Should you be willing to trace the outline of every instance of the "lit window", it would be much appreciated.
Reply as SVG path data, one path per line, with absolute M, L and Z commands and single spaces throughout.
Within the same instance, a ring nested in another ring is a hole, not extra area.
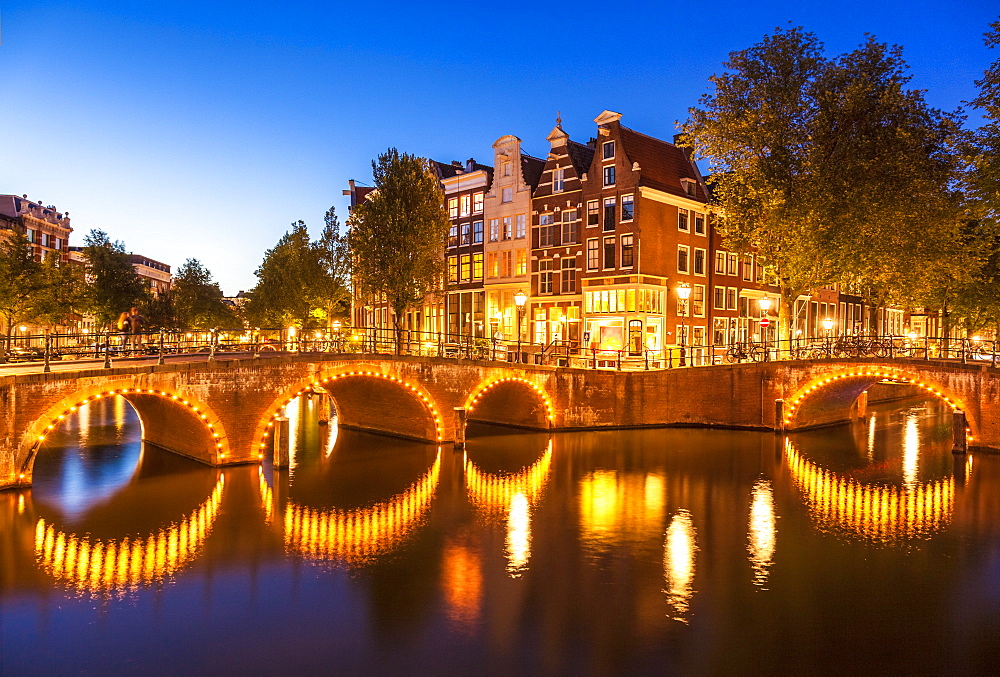
M 599 201 L 595 200 L 587 202 L 587 226 L 595 226 L 599 225 L 600 207 Z
M 516 251 L 516 269 L 515 274 L 519 276 L 527 275 L 527 251 L 524 249 L 520 249 Z
M 513 261 L 513 252 L 509 250 L 501 252 L 501 277 L 510 277 L 513 272 L 512 259 Z
M 458 218 L 458 198 L 450 198 L 448 201 L 448 206 L 449 216 L 452 220 Z
M 458 246 L 458 224 L 452 224 L 449 229 L 449 235 L 448 246 L 453 247 Z
M 471 280 L 471 255 L 467 254 L 462 254 L 461 258 L 460 282 L 467 282 Z
M 487 276 L 490 278 L 497 278 L 499 273 L 498 262 L 498 256 L 497 252 L 489 252 L 487 255 Z
M 450 283 L 457 283 L 459 274 L 459 262 L 457 256 L 448 257 L 448 271 L 449 273 L 448 278 Z
M 483 253 L 479 252 L 473 254 L 473 279 L 478 280 L 483 280 Z
M 473 195 L 473 212 L 477 214 L 482 214 L 484 207 L 484 192 L 478 192 Z
M 615 165 L 611 165 L 604 167 L 603 172 L 604 182 L 604 186 L 611 186 L 615 185 Z
M 460 197 L 460 209 L 459 213 L 460 217 L 464 217 L 470 215 L 471 211 L 471 195 L 464 195 Z

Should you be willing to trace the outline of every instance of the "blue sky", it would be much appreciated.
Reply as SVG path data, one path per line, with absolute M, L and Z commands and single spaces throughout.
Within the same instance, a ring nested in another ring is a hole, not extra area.
M 292 221 L 302 219 L 317 233 L 331 204 L 346 218 L 346 180 L 371 181 L 370 160 L 388 146 L 445 161 L 474 158 L 490 163 L 492 141 L 508 132 L 523 138 L 525 151 L 538 155 L 547 151 L 546 137 L 561 109 L 566 130 L 581 141 L 593 135 L 593 118 L 606 108 L 621 112 L 626 126 L 668 139 L 731 51 L 749 46 L 780 25 L 799 24 L 816 33 L 832 53 L 859 45 L 866 33 L 903 46 L 915 86 L 926 90 L 931 105 L 951 110 L 975 94 L 973 82 L 1000 52 L 984 48 L 981 35 L 1000 13 L 995 0 L 818 3 L 811 1 L 680 3 L 419 3 L 261 2 L 126 1 L 122 2 L 0 2 L 0 130 L 4 150 L 0 164 L 0 193 L 24 194 L 70 212 L 77 245 L 91 228 L 101 228 L 133 250 L 177 267 L 189 256 L 203 261 L 228 294 L 254 286 L 254 269 Z

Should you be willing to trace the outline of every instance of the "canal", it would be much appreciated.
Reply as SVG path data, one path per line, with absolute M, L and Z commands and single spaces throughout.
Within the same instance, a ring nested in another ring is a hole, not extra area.
M 213 469 L 143 444 L 137 416 L 120 397 L 82 406 L 38 456 L 31 490 L 0 492 L 0 670 L 5 674 L 511 674 L 980 673 L 994 670 L 1000 623 L 1000 455 L 952 456 L 950 410 L 933 400 L 912 399 L 873 406 L 858 423 L 786 436 L 746 431 L 666 429 L 544 434 L 476 427 L 465 452 L 344 430 L 325 422 L 318 398 L 289 404 L 291 468 L 247 466 Z

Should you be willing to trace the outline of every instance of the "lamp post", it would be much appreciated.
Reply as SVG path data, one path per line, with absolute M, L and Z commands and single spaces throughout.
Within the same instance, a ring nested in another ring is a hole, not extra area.
M 831 331 L 834 325 L 834 319 L 827 317 L 821 321 L 826 335 L 827 351 L 827 357 L 832 356 L 832 346 Z
M 687 315 L 687 302 L 690 296 L 691 288 L 689 284 L 683 283 L 676 290 L 677 295 L 681 302 L 680 308 L 681 324 L 681 331 L 680 344 L 681 350 L 680 355 L 679 366 L 686 367 L 686 329 L 684 320 Z
M 525 310 L 525 305 L 528 297 L 522 289 L 514 295 L 514 300 L 517 312 L 517 320 L 518 324 L 517 328 L 518 348 L 517 350 L 518 354 L 518 362 L 522 361 L 521 345 L 522 341 L 522 327 Z

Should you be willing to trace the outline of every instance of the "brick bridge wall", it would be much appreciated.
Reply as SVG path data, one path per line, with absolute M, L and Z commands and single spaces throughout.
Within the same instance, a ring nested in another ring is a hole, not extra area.
M 1000 449 L 1000 371 L 982 366 L 920 361 L 836 360 L 731 365 L 655 371 L 615 372 L 422 357 L 344 356 L 326 360 L 306 355 L 268 358 L 137 366 L 0 377 L 0 487 L 29 484 L 34 456 L 44 447 L 46 434 L 88 400 L 120 393 L 139 413 L 146 441 L 214 465 L 255 462 L 266 448 L 270 422 L 290 399 L 312 388 L 321 388 L 332 395 L 341 425 L 430 441 L 464 440 L 464 418 L 532 428 L 574 429 L 682 425 L 794 430 L 850 420 L 860 393 L 885 377 L 911 382 L 939 395 L 967 413 L 974 446 Z

